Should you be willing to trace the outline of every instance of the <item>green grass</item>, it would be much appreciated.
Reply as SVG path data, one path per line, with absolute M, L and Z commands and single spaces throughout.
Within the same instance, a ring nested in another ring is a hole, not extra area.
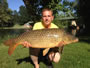
M 82 41 L 83 38 L 81 39 L 82 40 L 77 43 L 71 44 L 70 44 L 64 47 L 63 54 L 61 55 L 61 59 L 59 63 L 53 63 L 54 67 L 57 68 L 90 68 L 90 42 L 87 41 L 89 40 L 90 41 L 88 38 L 86 38 L 83 40 Z M 7 46 L 3 46 L 5 45 L 1 43 L 3 42 L 1 42 L 0 43 L 0 68 L 33 68 L 33 66 L 28 60 L 24 60 L 26 59 L 24 58 L 29 59 L 29 53 L 28 48 L 23 48 L 22 46 L 18 46 L 14 52 L 10 57 L 8 54 L 8 47 Z M 41 68 L 47 68 L 45 64 L 41 62 L 40 65 Z M 0 41 L 3 41 L 2 40 L 1 38 Z

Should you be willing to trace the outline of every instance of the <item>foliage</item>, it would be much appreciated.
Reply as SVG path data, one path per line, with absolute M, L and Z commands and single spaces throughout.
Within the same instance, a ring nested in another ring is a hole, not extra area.
M 7 0 L 1 0 L 0 3 L 0 26 L 4 26 L 6 22 L 7 23 L 12 19 L 11 12 L 12 14 L 12 10 L 10 9 L 8 9 L 8 5 Z
M 52 9 L 56 18 L 57 15 L 57 17 L 60 16 L 62 11 L 65 18 L 66 15 L 67 17 L 70 16 L 77 16 L 75 15 L 74 15 L 74 11 L 75 11 L 73 6 L 72 8 L 74 1 L 71 2 L 67 0 L 23 0 L 24 3 L 28 11 L 29 15 L 33 16 L 30 18 L 35 21 L 36 21 L 40 20 L 41 10 L 42 8 L 47 7 Z M 60 15 L 59 14 L 60 12 Z M 37 19 L 37 17 L 38 17 L 38 18 Z
M 68 28 L 69 24 L 69 21 L 67 20 L 54 20 L 53 23 L 55 24 L 60 28 Z
M 15 9 L 12 14 L 13 14 L 13 18 L 12 21 L 15 25 L 16 24 L 19 22 L 19 15 L 17 11 Z
M 23 1 L 25 5 L 26 6 L 21 6 L 19 7 L 19 11 L 13 11 L 8 8 L 8 5 L 7 0 L 1 0 L 0 5 L 1 5 L 0 8 L 0 24 L 4 25 L 2 24 L 7 23 L 9 24 L 10 23 L 23 25 L 25 23 L 29 21 L 33 21 L 34 23 L 38 21 L 40 21 L 41 17 L 41 12 L 42 8 L 47 7 L 52 9 L 54 13 L 55 18 L 59 18 L 60 20 L 60 18 L 69 17 L 76 17 L 77 16 L 76 11 L 74 8 L 73 3 L 74 5 L 75 1 L 63 0 L 23 0 Z M 59 26 L 61 26 L 59 25 L 63 26 L 59 23 L 58 22 L 59 21 L 55 22 L 56 24 L 57 22 Z
M 26 8 L 24 7 L 26 6 L 20 6 L 19 15 L 20 19 L 19 23 L 20 22 L 19 24 L 24 24 L 28 22 L 29 21 L 31 21 L 31 19 L 27 12 Z
M 15 9 L 12 14 L 13 14 L 13 23 L 16 24 L 22 25 L 28 22 L 29 21 L 31 21 L 31 19 L 28 14 L 26 9 L 24 5 L 23 7 L 22 4 L 19 8 L 19 9 L 18 13 Z

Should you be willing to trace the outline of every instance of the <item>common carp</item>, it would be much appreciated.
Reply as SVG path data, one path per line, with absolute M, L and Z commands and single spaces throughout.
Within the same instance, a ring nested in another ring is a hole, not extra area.
M 8 46 L 9 46 L 8 54 L 11 55 L 17 46 L 21 44 L 23 45 L 23 42 L 27 41 L 31 46 L 29 47 L 36 48 L 46 48 L 46 51 L 44 51 L 45 54 L 44 55 L 48 52 L 49 48 L 58 47 L 62 45 L 64 45 L 69 44 L 74 42 L 78 42 L 78 38 L 77 38 L 69 33 L 64 29 L 61 29 L 54 28 L 50 29 L 45 29 L 35 30 L 31 30 L 27 32 L 25 32 L 17 37 L 12 39 L 7 40 L 3 43 Z

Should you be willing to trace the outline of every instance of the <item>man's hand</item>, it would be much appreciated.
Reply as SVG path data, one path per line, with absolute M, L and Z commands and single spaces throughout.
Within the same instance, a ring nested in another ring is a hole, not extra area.
M 23 46 L 28 48 L 31 47 L 31 44 L 26 41 L 24 41 L 23 44 Z

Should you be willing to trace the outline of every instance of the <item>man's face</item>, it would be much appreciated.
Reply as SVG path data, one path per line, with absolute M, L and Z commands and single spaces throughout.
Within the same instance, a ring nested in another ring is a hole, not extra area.
M 42 21 L 44 25 L 44 26 L 48 27 L 51 23 L 54 17 L 55 16 L 53 16 L 51 11 L 45 11 L 43 12 L 42 13 Z

